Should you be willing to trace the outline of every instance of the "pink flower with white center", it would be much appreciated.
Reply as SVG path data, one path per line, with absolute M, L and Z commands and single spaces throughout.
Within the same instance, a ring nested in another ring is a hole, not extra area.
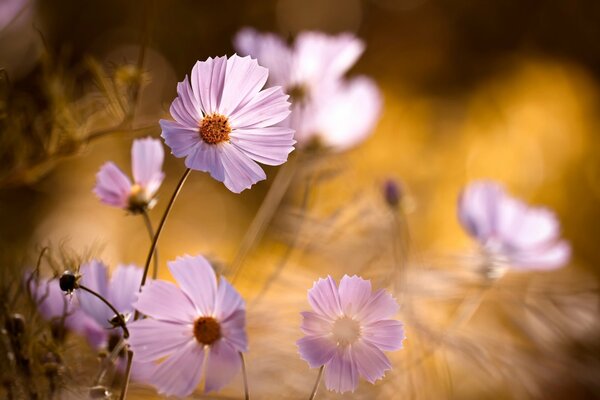
M 567 241 L 561 239 L 559 222 L 554 214 L 546 208 L 529 206 L 523 202 L 510 196 L 501 184 L 491 181 L 476 181 L 469 184 L 462 192 L 459 198 L 458 209 L 459 220 L 467 232 L 480 243 L 484 256 L 484 271 L 493 277 L 503 272 L 509 266 L 518 270 L 549 270 L 558 268 L 566 264 L 570 258 L 570 247 Z
M 307 335 L 297 342 L 301 357 L 313 368 L 324 366 L 325 384 L 329 390 L 340 392 L 354 391 L 358 385 L 359 375 L 371 383 L 383 377 L 386 370 L 391 369 L 391 364 L 383 351 L 401 350 L 404 337 L 403 323 L 390 318 L 398 311 L 398 305 L 391 295 L 382 289 L 372 293 L 370 281 L 354 276 L 350 277 L 346 275 L 340 281 L 339 288 L 330 276 L 324 279 L 319 279 L 308 292 L 308 300 L 314 311 L 302 312 L 303 320 L 301 329 Z
M 180 287 L 166 281 L 157 280 L 145 285 L 138 297 L 135 308 L 150 318 L 136 321 L 129 326 L 131 347 L 134 352 L 134 358 L 141 362 L 156 362 L 156 368 L 147 381 L 156 387 L 161 394 L 183 397 L 190 395 L 205 375 L 205 392 L 220 390 L 241 370 L 240 352 L 247 352 L 247 339 L 245 329 L 245 302 L 230 284 L 222 276 L 218 287 L 214 270 L 203 256 L 183 256 L 167 264 Z
M 284 120 L 290 114 L 288 98 L 278 86 L 262 90 L 268 78 L 268 70 L 249 57 L 239 57 L 235 55 L 228 59 L 224 57 L 210 58 L 203 62 L 198 61 L 191 71 L 191 81 L 187 77 L 177 85 L 178 96 L 171 105 L 170 112 L 175 121 L 161 120 L 162 136 L 175 157 L 185 157 L 185 165 L 190 169 L 207 172 L 215 179 L 223 183 L 232 192 L 239 193 L 267 177 L 257 162 L 269 165 L 279 165 L 285 163 L 295 143 L 293 129 L 276 125 Z
M 362 76 L 347 80 L 343 79 L 344 74 L 352 67 L 364 50 L 364 43 L 351 34 L 329 35 L 317 32 L 306 32 L 300 33 L 290 48 L 282 38 L 272 34 L 263 34 L 246 27 L 235 36 L 234 45 L 239 52 L 255 57 L 270 70 L 269 84 L 282 86 L 293 99 L 292 112 L 286 123 L 296 130 L 296 140 L 304 147 L 316 144 L 341 151 L 350 148 L 365 139 L 372 131 L 380 115 L 382 104 L 381 95 L 375 83 L 369 78 Z
M 162 167 L 164 156 L 164 151 L 160 140 L 149 138 L 134 140 L 131 152 L 132 168 L 134 183 L 112 162 L 105 163 L 96 175 L 97 181 L 93 191 L 103 203 L 124 209 L 134 213 L 140 213 L 153 207 L 156 202 L 156 194 L 164 178 Z
M 58 279 L 37 279 L 29 274 L 25 275 L 25 281 L 29 286 L 29 291 L 43 318 L 54 323 L 59 323 L 64 322 L 64 327 L 69 330 L 86 337 L 91 346 L 95 348 L 99 347 L 105 340 L 105 334 L 102 328 L 91 318 L 80 309 L 77 299 L 72 298 L 64 293 L 60 288 Z

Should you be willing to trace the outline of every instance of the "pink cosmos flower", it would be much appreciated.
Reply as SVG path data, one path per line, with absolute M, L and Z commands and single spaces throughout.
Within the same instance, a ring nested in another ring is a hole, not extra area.
M 568 262 L 570 255 L 570 245 L 560 238 L 560 225 L 554 214 L 546 208 L 532 207 L 506 193 L 503 186 L 493 181 L 477 181 L 469 184 L 462 192 L 459 198 L 458 209 L 459 220 L 467 232 L 480 243 L 488 264 L 486 268 L 498 269 L 508 266 L 521 270 L 547 270 L 559 268 Z
M 239 353 L 247 350 L 247 341 L 245 329 L 245 302 L 230 284 L 222 277 L 218 286 L 215 274 L 211 266 L 203 256 L 183 256 L 168 264 L 170 270 L 180 287 L 166 281 L 154 281 L 144 286 L 135 305 L 136 309 L 150 318 L 133 322 L 130 326 L 130 345 L 134 352 L 134 359 L 143 362 L 159 362 L 148 380 L 163 394 L 183 397 L 191 394 L 205 375 L 205 392 L 222 389 L 242 367 Z
M 269 83 L 283 87 L 293 100 L 292 113 L 286 123 L 296 130 L 296 138 L 301 146 L 307 146 L 316 143 L 338 150 L 348 149 L 363 140 L 370 134 L 380 115 L 382 100 L 378 88 L 372 80 L 363 76 L 347 80 L 343 79 L 343 75 L 349 70 L 364 51 L 364 43 L 351 34 L 343 34 L 332 36 L 317 32 L 304 32 L 299 34 L 292 47 L 288 47 L 284 40 L 274 34 L 263 34 L 246 27 L 235 36 L 234 45 L 241 54 L 248 54 L 256 58 L 270 70 Z
M 294 130 L 286 127 L 276 126 L 290 114 L 288 98 L 278 86 L 261 91 L 268 77 L 268 70 L 249 57 L 242 58 L 235 55 L 228 59 L 224 57 L 210 58 L 203 62 L 198 61 L 191 71 L 191 82 L 187 77 L 177 85 L 178 96 L 171 105 L 170 112 L 175 121 L 161 120 L 162 136 L 176 157 L 185 157 L 185 165 L 189 168 L 210 173 L 213 178 L 224 183 L 231 192 L 239 193 L 267 176 L 256 162 L 271 165 L 279 165 L 285 162 L 294 145 Z
M 308 293 L 308 300 L 314 311 L 302 313 L 303 319 L 301 329 L 307 335 L 297 342 L 301 356 L 312 368 L 324 366 L 325 384 L 328 389 L 339 392 L 354 391 L 358 384 L 359 375 L 371 383 L 383 377 L 386 370 L 391 369 L 391 364 L 383 351 L 391 351 L 401 349 L 404 336 L 403 323 L 390 319 L 398 310 L 398 305 L 391 295 L 381 289 L 373 293 L 370 281 L 354 276 L 350 277 L 346 275 L 340 281 L 339 288 L 330 276 L 324 279 L 319 279 Z
M 164 150 L 159 140 L 150 138 L 134 140 L 131 153 L 134 183 L 112 162 L 105 163 L 97 174 L 97 180 L 94 192 L 103 203 L 128 210 L 133 213 L 140 213 L 153 207 L 156 201 L 155 196 L 164 178 L 162 167 L 164 156 Z
M 29 286 L 29 291 L 38 308 L 38 310 L 44 319 L 59 323 L 64 317 L 64 327 L 87 338 L 91 346 L 95 348 L 99 347 L 105 340 L 105 334 L 100 326 L 91 318 L 84 313 L 80 308 L 76 298 L 72 298 L 67 295 L 61 290 L 57 279 L 37 279 L 28 274 L 25 277 L 25 281 Z

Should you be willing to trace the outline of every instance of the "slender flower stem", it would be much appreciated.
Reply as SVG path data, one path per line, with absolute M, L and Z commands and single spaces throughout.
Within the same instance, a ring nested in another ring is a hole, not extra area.
M 124 379 L 123 386 L 119 399 L 121 400 L 125 400 L 129 384 L 131 372 L 133 357 L 133 353 L 130 349 L 127 352 L 127 364 Z
M 116 316 L 118 321 L 119 321 L 119 325 L 123 331 L 123 336 L 126 340 L 129 336 L 129 332 L 126 326 L 126 323 L 123 317 L 115 307 L 106 299 L 98 293 L 90 289 L 83 285 L 79 284 L 78 288 L 87 292 L 93 295 L 102 301 L 106 305 L 107 305 Z
M 316 396 L 317 390 L 318 392 L 319 385 L 321 381 L 324 368 L 324 365 L 320 367 L 317 378 L 310 396 L 309 399 L 310 400 L 314 400 Z
M 188 167 L 185 171 L 179 181 L 170 199 L 166 209 L 162 217 L 158 227 L 154 235 L 150 249 L 147 256 L 144 268 L 142 279 L 140 285 L 140 290 L 145 285 L 149 268 L 150 263 L 153 255 L 157 246 L 158 240 L 175 201 L 179 194 L 183 186 L 191 171 Z M 136 311 L 136 315 L 135 320 L 139 316 Z
M 248 379 L 247 375 L 245 359 L 243 354 L 244 353 L 240 352 L 239 353 L 241 360 L 242 370 L 244 389 L 244 396 L 245 400 L 249 400 L 249 394 Z
M 142 215 L 146 228 L 150 238 L 151 243 L 154 236 L 154 231 L 150 219 L 146 210 L 143 210 Z M 159 263 L 158 254 L 158 245 L 154 251 L 153 263 L 152 280 L 157 278 Z
M 232 284 L 237 279 L 247 256 L 254 246 L 259 242 L 268 226 L 288 189 L 296 172 L 297 167 L 299 163 L 300 153 L 281 167 L 254 217 L 239 246 L 236 256 L 229 269 Z

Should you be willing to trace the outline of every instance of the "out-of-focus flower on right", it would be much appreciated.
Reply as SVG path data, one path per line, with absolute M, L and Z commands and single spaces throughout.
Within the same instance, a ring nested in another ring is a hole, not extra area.
M 391 369 L 391 364 L 383 351 L 401 350 L 404 337 L 404 328 L 402 323 L 392 318 L 398 310 L 398 305 L 395 299 L 383 289 L 372 293 L 371 282 L 356 276 L 350 277 L 346 275 L 340 281 L 339 289 L 333 278 L 319 279 L 308 293 L 308 300 L 314 311 L 303 312 L 302 331 L 307 335 L 297 342 L 301 357 L 313 368 L 324 366 L 325 382 L 327 389 L 342 393 L 355 390 L 358 385 L 359 375 L 371 383 L 383 378 L 386 371 Z
M 112 162 L 106 162 L 97 174 L 97 180 L 94 192 L 103 203 L 125 209 L 134 214 L 141 213 L 153 207 L 156 202 L 155 196 L 164 178 L 162 167 L 164 156 L 164 151 L 160 140 L 149 138 L 135 140 L 131 149 L 132 170 L 134 179 L 134 183 Z
M 328 35 L 320 32 L 303 32 L 298 35 L 293 45 L 289 47 L 283 39 L 273 34 L 258 32 L 250 28 L 244 28 L 235 36 L 234 45 L 239 54 L 255 56 L 260 63 L 269 69 L 269 84 L 281 86 L 290 95 L 292 102 L 292 113 L 286 122 L 296 131 L 295 137 L 301 147 L 312 147 L 316 145 L 339 151 L 348 149 L 363 141 L 372 131 L 379 118 L 382 105 L 382 98 L 379 90 L 373 80 L 364 76 L 345 79 L 344 74 L 353 66 L 364 50 L 365 46 L 363 42 L 351 34 Z
M 509 195 L 501 184 L 491 181 L 474 181 L 462 190 L 458 204 L 458 217 L 463 227 L 481 246 L 484 261 L 483 270 L 490 277 L 497 277 L 509 267 L 518 270 L 551 270 L 564 266 L 570 259 L 570 245 L 560 237 L 560 225 L 553 212 L 543 207 L 532 207 Z

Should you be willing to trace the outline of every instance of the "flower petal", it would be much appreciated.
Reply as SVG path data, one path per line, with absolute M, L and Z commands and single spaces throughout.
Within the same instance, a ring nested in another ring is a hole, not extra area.
M 248 157 L 258 162 L 269 165 L 279 165 L 287 161 L 289 155 L 294 149 L 293 129 L 278 127 L 267 127 L 269 128 L 251 129 L 242 129 L 234 130 L 230 136 L 230 143 Z
M 192 323 L 197 315 L 196 308 L 190 298 L 180 289 L 172 283 L 160 280 L 147 282 L 138 295 L 137 300 L 134 304 L 134 307 L 143 314 L 161 320 L 169 322 Z
M 223 115 L 228 116 L 233 115 L 237 110 L 242 108 L 258 94 L 267 81 L 268 75 L 268 70 L 260 66 L 257 61 L 248 57 L 241 57 L 234 55 L 227 60 L 227 66 L 221 99 L 218 112 Z
M 224 338 L 239 351 L 246 352 L 248 347 L 247 345 L 246 322 L 246 311 L 242 309 L 238 309 L 227 318 L 227 319 L 220 321 L 221 325 L 221 331 Z
M 271 87 L 260 92 L 250 100 L 247 104 L 240 108 L 234 113 L 230 115 L 229 120 L 232 129 L 243 128 L 262 128 L 274 125 L 284 120 L 290 113 L 290 103 L 286 100 L 290 97 L 282 92 L 281 87 Z
M 183 346 L 164 361 L 157 366 L 152 376 L 151 382 L 157 388 L 159 393 L 170 396 L 187 397 L 193 392 L 200 382 L 203 369 L 204 359 L 204 348 L 194 341 L 190 341 Z
M 505 197 L 504 189 L 501 185 L 491 181 L 477 181 L 468 185 L 462 192 L 459 198 L 458 211 L 458 217 L 465 230 L 482 243 L 486 241 L 493 233 L 498 225 L 498 205 Z
M 104 297 L 109 298 L 108 273 L 108 268 L 101 262 L 97 260 L 93 260 L 82 265 L 80 270 L 81 276 L 81 284 Z M 77 294 L 81 308 L 100 325 L 107 328 L 113 328 L 109 322 L 115 315 L 100 299 L 85 291 L 79 290 Z
M 192 69 L 191 85 L 197 104 L 201 107 L 204 114 L 223 113 L 219 108 L 223 94 L 226 76 L 226 71 L 228 67 L 228 62 L 227 57 L 208 58 L 205 62 L 198 61 Z
M 240 295 L 227 281 L 224 277 L 221 277 L 217 292 L 214 313 L 218 320 L 225 320 L 237 310 L 243 310 L 245 307 L 245 303 Z
M 108 299 L 119 312 L 124 313 L 131 313 L 133 310 L 133 304 L 137 297 L 143 273 L 142 269 L 134 265 L 119 265 L 112 274 L 109 291 Z
M 231 346 L 226 340 L 219 340 L 210 347 L 206 364 L 206 371 L 205 392 L 218 391 L 230 382 L 241 369 L 241 359 L 238 351 Z
M 335 282 L 331 276 L 324 279 L 322 278 L 315 282 L 312 288 L 308 292 L 308 300 L 313 309 L 322 316 L 327 317 L 333 321 L 338 317 L 342 315 L 342 311 L 337 287 Z
M 523 251 L 514 252 L 509 255 L 512 264 L 516 269 L 527 270 L 551 270 L 559 268 L 568 263 L 571 255 L 571 248 L 568 242 L 564 241 L 559 241 Z
M 204 142 L 200 141 L 187 157 L 185 161 L 186 166 L 191 169 L 210 173 L 213 178 L 221 182 L 225 179 L 225 172 L 221 158 L 221 155 L 223 148 L 226 144 L 211 145 Z
M 388 359 L 382 351 L 376 347 L 366 342 L 358 341 L 351 346 L 352 358 L 355 362 L 357 367 L 358 373 L 368 381 L 373 384 L 384 376 L 386 371 L 392 368 Z
M 545 208 L 537 207 L 528 207 L 524 206 L 525 209 L 518 220 L 514 222 L 512 229 L 506 231 L 504 236 L 505 240 L 513 246 L 523 249 L 540 246 L 553 241 L 559 237 L 560 229 L 558 221 L 553 212 Z
M 356 315 L 369 301 L 371 297 L 371 282 L 363 279 L 355 275 L 351 277 L 344 275 L 340 282 L 339 289 L 339 294 L 342 311 L 343 311 L 345 315 L 352 317 Z
M 239 193 L 246 189 L 250 188 L 254 184 L 259 181 L 266 179 L 266 176 L 261 167 L 231 144 L 227 143 L 222 146 L 221 159 L 224 169 L 225 178 L 223 182 L 228 189 L 235 193 Z
M 134 181 L 145 189 L 149 197 L 153 196 L 160 186 L 164 178 L 164 174 L 162 171 L 162 167 L 164 156 L 164 151 L 160 141 L 152 138 L 136 139 L 132 147 L 132 169 Z
M 349 345 L 338 349 L 326 366 L 324 371 L 325 375 L 325 384 L 327 389 L 342 393 L 349 391 L 354 391 L 358 385 L 358 369 L 355 360 L 353 360 Z
M 106 162 L 100 169 L 96 176 L 96 185 L 93 191 L 100 200 L 102 202 L 108 205 L 124 208 L 128 206 L 128 200 L 131 190 L 131 181 L 113 162 Z
M 185 294 L 190 298 L 201 315 L 209 316 L 214 314 L 216 293 L 217 292 L 216 277 L 213 269 L 209 262 L 201 255 L 193 257 L 188 255 L 182 257 L 178 257 L 175 261 L 168 262 L 168 266 L 172 274 Z
M 161 136 L 165 141 L 165 142 L 171 149 L 172 154 L 176 157 L 185 157 L 191 154 L 202 140 L 199 135 L 197 128 L 193 129 L 192 128 L 183 126 L 176 122 L 162 119 L 159 121 L 162 131 Z
M 363 307 L 357 315 L 357 319 L 364 325 L 369 324 L 378 320 L 389 318 L 398 311 L 399 307 L 396 301 L 389 293 L 382 289 L 372 294 L 371 298 L 367 304 Z
M 301 312 L 303 319 L 301 326 L 301 331 L 307 335 L 316 336 L 326 336 L 332 332 L 333 324 L 331 320 L 323 317 L 319 314 L 312 312 Z
M 176 350 L 190 341 L 195 342 L 193 334 L 193 325 L 170 322 L 151 319 L 141 319 L 128 324 L 130 335 L 129 342 L 132 348 L 136 360 L 142 362 L 158 360 L 175 352 Z
M 363 326 L 361 330 L 361 334 L 364 340 L 384 351 L 392 351 L 402 349 L 402 342 L 405 338 L 404 331 L 404 327 L 401 322 L 394 320 L 379 320 Z
M 171 105 L 170 109 L 170 113 L 173 117 L 177 121 L 184 126 L 192 128 L 198 126 L 199 122 L 202 118 L 202 111 L 201 104 L 196 99 L 189 82 L 187 74 L 183 81 L 177 84 L 177 91 L 178 95 Z
M 322 336 L 305 336 L 297 341 L 296 343 L 299 349 L 300 357 L 308 363 L 311 368 L 319 367 L 329 362 L 336 352 L 337 345 L 331 338 Z

